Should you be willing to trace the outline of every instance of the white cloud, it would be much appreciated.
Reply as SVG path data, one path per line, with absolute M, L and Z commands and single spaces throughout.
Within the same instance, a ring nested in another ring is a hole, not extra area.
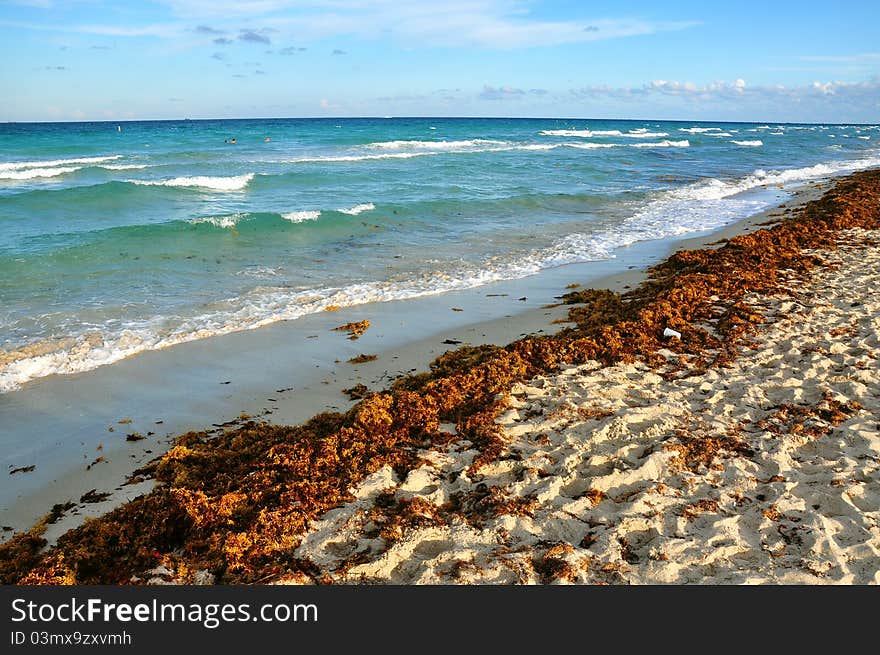
M 516 98 L 525 96 L 525 91 L 521 89 L 510 87 L 511 86 L 495 87 L 485 85 L 480 95 L 480 98 L 488 100 L 500 100 L 508 98 Z
M 612 99 L 632 103 L 661 102 L 664 97 L 689 108 L 710 107 L 752 111 L 783 110 L 792 105 L 798 105 L 830 117 L 836 111 L 849 113 L 860 112 L 867 114 L 880 108 L 880 76 L 857 82 L 833 81 L 815 81 L 810 84 L 797 86 L 773 85 L 749 86 L 741 77 L 732 82 L 718 81 L 704 84 L 664 80 L 656 80 L 638 87 L 589 86 L 571 90 L 568 95 L 583 99 Z

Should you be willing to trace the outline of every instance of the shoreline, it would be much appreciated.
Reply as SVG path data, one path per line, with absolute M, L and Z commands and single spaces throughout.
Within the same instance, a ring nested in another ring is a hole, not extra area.
M 123 484 L 133 471 L 166 451 L 175 436 L 194 430 L 220 432 L 239 423 L 241 414 L 280 425 L 296 425 L 323 411 L 346 411 L 356 404 L 341 391 L 364 383 L 372 392 L 387 388 L 398 376 L 426 372 L 429 361 L 458 344 L 443 344 L 446 339 L 468 345 L 507 344 L 527 334 L 550 333 L 562 327 L 552 323 L 568 314 L 565 307 L 549 308 L 571 283 L 622 292 L 644 281 L 647 269 L 679 249 L 697 248 L 753 230 L 757 224 L 784 215 L 777 206 L 715 230 L 683 238 L 638 243 L 617 251 L 615 259 L 560 266 L 525 278 L 493 283 L 478 288 L 413 299 L 356 306 L 142 354 L 92 371 L 40 381 L 0 398 L 0 414 L 7 425 L 19 425 L 30 433 L 58 435 L 28 452 L 16 453 L 5 468 L 36 466 L 35 471 L 11 475 L 9 488 L 17 497 L 0 506 L 0 525 L 15 528 L 0 533 L 2 542 L 29 528 L 56 504 L 72 502 L 77 506 L 48 527 L 45 536 L 50 542 L 88 517 L 97 517 L 152 488 L 151 483 Z M 836 178 L 829 178 L 796 187 L 784 205 L 788 210 L 817 197 Z M 349 341 L 333 327 L 367 317 L 373 324 L 357 341 Z M 345 361 L 361 353 L 378 354 L 378 360 L 355 366 Z M 8 434 L 5 445 L 12 447 L 20 432 Z M 125 434 L 144 435 L 144 440 L 126 442 Z M 304 355 L 291 346 L 292 341 L 310 350 Z M 88 503 L 76 501 L 95 489 Z M 172 386 L 163 382 L 171 375 L 175 376 Z M 191 396 L 181 404 L 180 392 Z
M 880 228 L 880 170 L 836 179 L 834 188 L 782 221 L 702 250 L 679 251 L 651 270 L 645 283 L 623 295 L 587 288 L 566 295 L 571 326 L 549 336 L 528 336 L 504 346 L 462 347 L 434 361 L 430 373 L 399 379 L 389 391 L 370 394 L 346 414 L 323 413 L 296 427 L 250 422 L 216 436 L 192 432 L 177 439 L 172 450 L 140 471 L 164 483 L 151 492 L 65 535 L 45 553 L 44 524 L 0 547 L 4 581 L 34 584 L 181 582 L 328 582 L 397 549 L 394 570 L 411 570 L 418 562 L 446 551 L 411 538 L 432 529 L 457 531 L 464 524 L 481 529 L 491 520 L 513 527 L 547 501 L 554 513 L 569 495 L 555 485 L 541 495 L 516 489 L 518 480 L 530 479 L 532 466 L 509 478 L 527 460 L 510 421 L 535 418 L 535 405 L 522 405 L 523 386 L 565 391 L 559 383 L 548 386 L 540 380 L 586 371 L 606 375 L 627 368 L 626 383 L 587 397 L 575 414 L 590 422 L 611 416 L 598 402 L 623 399 L 631 409 L 644 406 L 637 396 L 649 385 L 697 378 L 738 366 L 753 367 L 764 324 L 800 325 L 798 303 L 809 309 L 831 306 L 808 285 L 820 283 L 838 269 L 825 263 L 853 251 L 856 265 L 874 275 L 875 240 L 864 231 Z M 850 385 L 848 394 L 872 403 L 867 409 L 847 396 L 828 392 L 799 409 L 794 405 L 761 406 L 761 410 L 780 411 L 765 418 L 750 416 L 759 432 L 817 438 L 850 429 L 863 441 L 875 409 L 868 363 L 868 388 Z M 638 455 L 625 443 L 623 459 L 655 454 L 658 436 L 667 460 L 681 460 L 672 471 L 679 485 L 685 468 L 702 485 L 729 460 L 749 467 L 764 453 L 722 427 L 722 434 L 691 435 L 691 429 L 646 434 L 653 441 Z M 601 482 L 603 474 L 618 475 L 616 466 L 561 479 L 585 487 L 575 492 L 577 525 L 590 526 L 616 504 L 628 501 L 633 480 L 611 479 L 615 492 Z M 592 546 L 588 533 L 562 535 L 565 546 L 540 554 L 541 581 L 562 566 L 566 555 Z M 846 268 L 835 286 L 848 294 L 834 299 L 838 322 L 849 318 L 842 301 L 852 308 Z M 326 537 L 335 566 L 324 568 L 307 546 Z M 787 389 L 786 374 L 771 367 L 760 376 L 778 390 Z M 785 506 L 765 511 L 767 521 L 799 521 Z M 876 320 L 877 305 L 871 298 L 858 325 L 870 329 Z M 449 476 L 437 479 L 424 471 L 458 461 Z M 540 433 L 534 456 L 559 463 L 542 445 L 548 434 Z M 875 359 L 876 333 L 855 345 Z M 690 511 L 695 516 L 718 508 L 703 497 Z M 818 385 L 829 383 L 827 364 L 816 365 Z M 554 473 L 544 465 L 535 468 L 536 484 Z M 664 326 L 680 330 L 683 338 L 672 341 L 663 336 Z M 848 327 L 825 336 L 848 339 Z M 734 405 L 744 398 L 740 389 L 732 389 Z M 449 482 L 458 490 L 443 501 Z M 871 488 L 858 492 L 870 505 Z M 394 581 L 373 573 L 365 580 Z M 555 410 L 541 420 L 559 420 Z M 806 317 L 820 326 L 824 316 Z

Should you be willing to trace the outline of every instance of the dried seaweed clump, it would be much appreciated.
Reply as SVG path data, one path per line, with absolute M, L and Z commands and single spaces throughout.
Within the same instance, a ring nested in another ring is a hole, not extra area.
M 817 438 L 827 435 L 837 426 L 857 413 L 862 406 L 857 402 L 842 402 L 835 399 L 830 392 L 826 390 L 819 402 L 812 406 L 783 404 L 772 414 L 758 423 L 759 427 L 779 436 L 791 435 Z
M 537 499 L 531 496 L 519 497 L 512 497 L 499 486 L 489 486 L 480 482 L 471 492 L 456 493 L 444 507 L 445 511 L 461 517 L 469 524 L 477 528 L 483 528 L 489 521 L 503 515 L 531 517 L 538 503 Z
M 370 326 L 370 321 L 365 319 L 361 321 L 348 323 L 334 328 L 334 331 L 345 331 L 349 333 L 349 340 L 357 340 Z
M 364 354 L 362 353 L 348 360 L 348 363 L 355 365 L 377 360 L 379 355 L 371 354 Z
M 677 453 L 670 463 L 671 470 L 688 470 L 696 473 L 703 468 L 718 468 L 721 466 L 715 462 L 717 458 L 736 456 L 753 457 L 755 453 L 744 441 L 728 436 L 717 437 L 708 435 L 704 436 L 692 437 L 682 429 L 678 435 L 678 443 L 668 444 L 663 449 Z

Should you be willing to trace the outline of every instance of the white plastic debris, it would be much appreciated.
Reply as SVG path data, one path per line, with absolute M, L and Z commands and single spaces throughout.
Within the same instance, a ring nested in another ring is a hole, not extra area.
M 671 329 L 667 327 L 664 331 L 663 334 L 664 337 L 672 337 L 677 339 L 681 339 L 681 333 L 677 331 Z

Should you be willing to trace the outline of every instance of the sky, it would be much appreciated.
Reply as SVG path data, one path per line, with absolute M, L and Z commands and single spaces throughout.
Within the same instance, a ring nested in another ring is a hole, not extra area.
M 691 2 L 555 0 L 258 0 L 234 2 L 230 0 L 0 0 L 0 86 L 0 121 L 43 121 L 352 116 L 508 116 L 810 122 L 880 122 L 880 3 L 875 0 L 822 2 L 777 0 L 721 2 Z

